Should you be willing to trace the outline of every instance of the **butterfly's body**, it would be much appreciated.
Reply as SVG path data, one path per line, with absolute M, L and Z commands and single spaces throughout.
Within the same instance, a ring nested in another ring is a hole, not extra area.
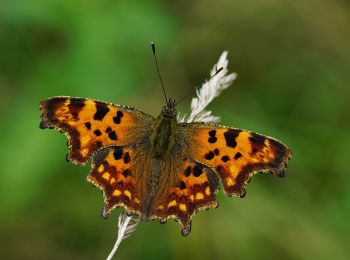
M 144 187 L 143 199 L 141 203 L 141 218 L 148 221 L 153 210 L 154 200 L 156 197 L 161 195 L 160 191 L 164 191 L 168 181 L 168 177 L 164 172 L 164 168 L 167 162 L 168 162 L 174 157 L 175 137 L 177 132 L 178 126 L 176 119 L 176 109 L 167 110 L 168 106 L 165 106 L 159 116 L 153 120 L 151 127 L 151 136 L 145 136 L 145 140 L 143 142 L 144 149 L 150 151 L 147 157 L 149 161 L 149 170 L 143 173 L 146 177 L 141 180 L 145 182 L 140 185 Z
M 254 173 L 269 172 L 283 177 L 287 162 L 292 152 L 280 142 L 272 138 L 243 130 L 210 124 L 198 123 L 178 123 L 176 119 L 175 101 L 170 99 L 157 118 L 153 117 L 135 109 L 89 99 L 68 97 L 54 97 L 41 102 L 42 121 L 40 128 L 56 128 L 66 133 L 69 138 L 70 151 L 67 157 L 69 161 L 78 164 L 84 164 L 92 157 L 92 168 L 88 176 L 88 180 L 103 191 L 105 203 L 104 216 L 108 216 L 112 209 L 122 206 L 131 214 L 139 215 L 145 220 L 157 219 L 164 223 L 168 218 L 175 218 L 180 222 L 183 236 L 190 232 L 192 217 L 198 210 L 217 207 L 216 195 L 222 183 L 224 191 L 227 195 L 244 196 L 246 184 Z

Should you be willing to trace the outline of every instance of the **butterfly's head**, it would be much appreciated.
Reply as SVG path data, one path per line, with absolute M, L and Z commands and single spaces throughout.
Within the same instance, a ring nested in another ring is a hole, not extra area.
M 162 109 L 161 114 L 166 117 L 171 118 L 177 117 L 175 116 L 177 115 L 176 104 L 175 99 L 168 98 L 166 105 L 162 107 Z

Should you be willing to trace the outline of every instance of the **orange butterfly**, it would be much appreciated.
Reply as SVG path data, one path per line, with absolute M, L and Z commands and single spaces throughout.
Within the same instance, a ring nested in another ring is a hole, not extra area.
M 176 117 L 175 99 L 168 99 L 159 116 L 155 118 L 136 109 L 90 99 L 64 96 L 47 99 L 40 103 L 41 119 L 40 128 L 55 128 L 65 133 L 69 139 L 69 152 L 66 159 L 70 162 L 84 165 L 92 157 L 92 168 L 86 179 L 103 191 L 104 201 L 104 218 L 115 208 L 121 206 L 130 214 L 138 215 L 144 220 L 158 219 L 162 222 L 174 217 L 181 225 L 181 233 L 185 236 L 190 233 L 192 216 L 199 210 L 217 207 L 216 195 L 222 183 L 225 194 L 229 196 L 245 196 L 245 185 L 253 175 L 260 172 L 270 172 L 279 176 L 283 176 L 292 151 L 276 139 L 244 130 L 206 123 L 178 123 Z

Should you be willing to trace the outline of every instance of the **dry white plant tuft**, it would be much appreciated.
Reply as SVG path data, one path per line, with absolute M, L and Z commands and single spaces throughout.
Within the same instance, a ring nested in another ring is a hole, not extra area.
M 213 112 L 205 110 L 205 109 L 213 99 L 219 96 L 223 90 L 227 88 L 232 84 L 236 77 L 235 72 L 227 75 L 228 71 L 227 66 L 228 66 L 227 51 L 224 51 L 220 57 L 217 64 L 216 63 L 210 73 L 210 79 L 203 84 L 201 88 L 197 92 L 197 97 L 193 98 L 191 104 L 191 113 L 187 120 L 187 123 L 194 122 L 219 123 L 220 118 L 211 114 Z M 118 222 L 118 236 L 114 246 L 106 260 L 111 260 L 123 239 L 128 238 L 135 230 L 140 221 L 140 217 L 134 216 L 129 216 L 124 212 L 122 212 L 119 217 Z M 187 119 L 185 114 L 182 118 L 178 114 L 178 122 L 183 122 Z M 217 75 L 215 75 L 220 68 L 223 68 Z
M 212 112 L 205 109 L 213 99 L 219 96 L 221 92 L 230 86 L 236 78 L 236 73 L 232 73 L 227 76 L 228 70 L 228 60 L 227 58 L 228 52 L 224 51 L 220 57 L 217 64 L 216 63 L 210 73 L 210 79 L 204 83 L 200 89 L 196 91 L 197 93 L 197 97 L 192 99 L 191 106 L 191 113 L 187 119 L 187 123 L 193 122 L 216 123 L 220 121 L 219 117 L 212 115 Z M 180 118 L 180 122 L 185 122 L 185 116 L 182 118 Z M 223 68 L 217 75 L 215 75 L 218 69 Z

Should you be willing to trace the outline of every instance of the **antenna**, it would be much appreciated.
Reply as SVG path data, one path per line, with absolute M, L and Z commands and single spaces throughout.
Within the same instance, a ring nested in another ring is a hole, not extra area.
M 153 54 L 155 61 L 156 66 L 158 75 L 161 83 L 165 99 L 166 103 L 167 103 L 168 100 L 166 94 L 163 82 L 161 76 L 159 69 L 156 55 L 156 51 L 154 42 L 151 42 L 151 45 Z
M 175 103 L 175 107 L 176 106 L 187 98 L 190 94 L 189 92 L 187 95 L 186 95 L 178 101 Z
M 207 80 L 204 84 L 209 81 L 223 70 L 223 67 L 221 67 L 208 79 L 210 80 Z M 175 107 L 176 106 L 180 103 L 186 98 L 188 97 L 190 93 L 189 93 L 186 95 L 177 102 L 175 103 Z

